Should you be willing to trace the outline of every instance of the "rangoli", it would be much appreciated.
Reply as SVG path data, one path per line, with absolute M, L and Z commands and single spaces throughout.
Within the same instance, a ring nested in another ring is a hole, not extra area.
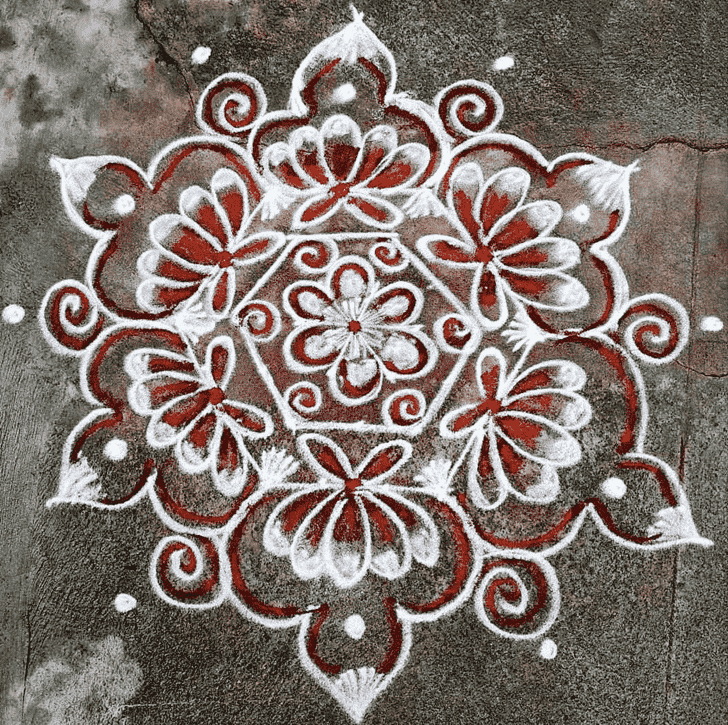
M 115 511 L 148 499 L 169 533 L 150 554 L 150 583 L 159 597 L 174 606 L 202 610 L 227 605 L 262 626 L 297 629 L 300 663 L 357 722 L 407 663 L 413 626 L 472 605 L 487 636 L 540 640 L 556 619 L 560 604 L 558 578 L 550 557 L 573 541 L 586 519 L 623 546 L 646 550 L 686 543 L 710 544 L 697 533 L 677 473 L 645 449 L 647 402 L 639 365 L 669 363 L 680 353 L 688 336 L 688 316 L 679 303 L 660 293 L 631 298 L 626 277 L 609 250 L 629 223 L 629 175 L 635 171 L 584 153 L 570 153 L 549 162 L 528 142 L 496 131 L 504 105 L 492 86 L 473 80 L 453 83 L 428 104 L 397 91 L 394 58 L 355 12 L 353 22 L 312 50 L 294 76 L 288 109 L 269 113 L 261 84 L 243 73 L 227 73 L 211 83 L 198 99 L 197 120 L 204 134 L 171 143 L 144 170 L 123 157 L 52 158 L 70 220 L 95 239 L 84 282 L 65 280 L 48 291 L 39 316 L 47 339 L 59 353 L 78 356 L 83 394 L 94 409 L 71 431 L 63 451 L 58 492 L 48 505 L 71 503 Z

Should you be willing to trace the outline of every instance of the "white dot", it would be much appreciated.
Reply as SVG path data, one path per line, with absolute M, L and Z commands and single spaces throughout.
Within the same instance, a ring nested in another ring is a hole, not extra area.
M 352 614 L 344 621 L 344 629 L 347 635 L 353 639 L 357 640 L 361 639 L 366 629 L 366 626 L 363 618 L 357 614 Z
M 586 204 L 580 204 L 572 210 L 571 215 L 574 220 L 580 223 L 584 223 L 588 221 L 590 217 L 590 210 Z
M 200 46 L 196 48 L 192 54 L 191 59 L 192 64 L 198 65 L 203 64 L 208 60 L 211 54 L 211 48 L 204 46 Z
M 557 644 L 550 638 L 547 638 L 542 641 L 540 648 L 540 656 L 544 659 L 551 660 L 555 658 L 557 654 L 558 648 Z
M 124 194 L 117 198 L 114 203 L 114 210 L 120 215 L 125 216 L 132 212 L 136 206 L 134 198 L 128 194 Z
M 25 315 L 25 311 L 23 307 L 15 304 L 12 304 L 5 307 L 2 313 L 2 317 L 5 322 L 11 324 L 17 324 L 21 322 Z
M 112 461 L 120 461 L 126 457 L 128 450 L 128 446 L 125 440 L 114 438 L 107 442 L 104 448 L 104 455 Z
M 717 332 L 722 330 L 724 325 L 722 321 L 718 317 L 712 316 L 705 316 L 701 321 L 700 326 L 701 330 L 711 332 Z
M 626 485 L 622 479 L 614 477 L 605 480 L 600 487 L 603 494 L 609 498 L 616 499 L 621 499 L 625 494 L 627 489 Z
M 505 55 L 495 60 L 492 65 L 493 70 L 497 71 L 511 69 L 514 65 L 514 60 L 513 56 L 509 55 Z
M 133 610 L 137 605 L 137 600 L 132 596 L 128 594 L 122 593 L 115 598 L 114 605 L 117 611 L 123 613 Z
M 332 100 L 338 103 L 345 103 L 353 100 L 356 96 L 356 90 L 352 83 L 346 83 L 335 88 L 332 94 Z

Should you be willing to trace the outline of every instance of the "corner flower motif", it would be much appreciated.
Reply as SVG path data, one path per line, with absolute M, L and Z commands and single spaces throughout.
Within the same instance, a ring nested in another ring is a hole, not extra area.
M 129 404 L 136 413 L 151 418 L 147 430 L 147 442 L 154 448 L 174 447 L 180 467 L 189 474 L 210 470 L 215 487 L 224 495 L 235 496 L 243 490 L 247 475 L 248 455 L 243 439 L 265 438 L 273 432 L 273 422 L 269 415 L 255 407 L 228 398 L 225 392 L 235 367 L 236 356 L 232 340 L 224 335 L 212 340 L 207 347 L 205 364 L 201 367 L 187 357 L 159 349 L 138 349 L 126 356 L 125 369 L 133 381 L 128 391 Z
M 428 260 L 452 267 L 472 268 L 474 272 L 471 294 L 471 307 L 486 330 L 501 328 L 508 316 L 507 295 L 533 307 L 563 311 L 579 309 L 588 303 L 589 295 L 581 282 L 563 272 L 579 264 L 580 248 L 571 240 L 549 236 L 561 218 L 562 210 L 558 203 L 546 199 L 525 203 L 530 181 L 528 172 L 517 168 L 508 168 L 493 175 L 486 183 L 481 169 L 476 163 L 466 163 L 453 174 L 448 197 L 448 205 L 461 238 L 437 234 L 423 237 L 418 241 L 418 249 Z
M 277 556 L 289 556 L 296 574 L 305 580 L 327 575 L 341 588 L 351 587 L 363 579 L 369 570 L 386 579 L 397 579 L 408 572 L 413 560 L 430 567 L 435 566 L 439 553 L 439 535 L 430 515 L 421 507 L 406 498 L 407 488 L 385 483 L 411 456 L 412 446 L 402 439 L 376 446 L 355 469 L 345 454 L 333 441 L 317 433 L 299 437 L 299 450 L 311 469 L 321 477 L 317 484 L 303 485 L 275 508 L 266 523 L 263 539 L 266 549 Z
M 241 178 L 229 169 L 219 169 L 211 180 L 211 193 L 198 186 L 191 186 L 183 191 L 179 201 L 180 213 L 159 216 L 150 223 L 149 232 L 153 248 L 140 255 L 137 266 L 143 279 L 137 290 L 137 299 L 141 307 L 151 312 L 171 311 L 184 303 L 193 304 L 203 295 L 206 315 L 214 320 L 228 316 L 235 297 L 237 269 L 269 257 L 284 244 L 285 238 L 281 232 L 266 231 L 248 235 L 247 231 L 252 219 L 246 188 Z
M 576 465 L 581 457 L 581 444 L 569 433 L 585 426 L 591 417 L 591 408 L 587 400 L 577 392 L 586 383 L 586 375 L 581 367 L 569 361 L 556 360 L 535 364 L 516 377 L 517 371 L 506 377 L 504 357 L 496 348 L 487 348 L 481 352 L 476 364 L 479 399 L 450 412 L 441 420 L 440 433 L 444 438 L 458 438 L 470 436 L 469 446 L 472 450 L 468 475 L 469 494 L 476 505 L 484 510 L 498 507 L 509 493 L 522 501 L 544 503 L 554 500 L 560 491 L 557 468 Z
M 343 209 L 367 226 L 391 230 L 405 219 L 399 208 L 385 197 L 408 190 L 416 185 L 429 163 L 430 152 L 424 145 L 416 143 L 398 144 L 397 131 L 389 125 L 376 126 L 363 136 L 357 123 L 347 116 L 335 115 L 326 120 L 320 130 L 308 125 L 292 132 L 288 141 L 275 143 L 267 149 L 262 162 L 270 180 L 279 182 L 296 198 L 305 199 L 293 216 L 293 228 L 303 228 L 321 223 Z
M 309 282 L 294 283 L 285 292 L 284 303 L 296 326 L 284 343 L 285 362 L 295 371 L 302 373 L 326 369 L 332 395 L 345 405 L 359 405 L 378 397 L 383 379 L 394 380 L 421 377 L 431 370 L 437 359 L 437 348 L 430 338 L 421 331 L 421 325 L 415 324 L 422 310 L 424 296 L 414 285 L 400 281 L 381 288 L 375 277 L 375 272 L 371 265 L 361 257 L 349 256 L 340 259 L 329 274 L 325 285 Z

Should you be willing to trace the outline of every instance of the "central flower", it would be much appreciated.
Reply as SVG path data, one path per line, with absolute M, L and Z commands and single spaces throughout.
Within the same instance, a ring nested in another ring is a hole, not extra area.
M 285 360 L 293 370 L 303 373 L 326 369 L 332 396 L 348 406 L 364 403 L 378 397 L 384 379 L 391 381 L 422 376 L 431 370 L 437 359 L 437 350 L 434 344 L 415 322 L 422 311 L 423 294 L 411 284 L 402 281 L 381 288 L 370 264 L 361 257 L 349 256 L 340 259 L 330 273 L 325 285 L 309 282 L 294 283 L 285 291 L 285 306 L 293 319 L 294 327 L 284 345 Z
M 317 434 L 309 434 L 299 438 L 299 448 L 308 465 L 321 478 L 316 484 L 301 484 L 277 506 L 268 519 L 263 536 L 265 548 L 279 556 L 289 556 L 296 574 L 306 579 L 327 575 L 340 587 L 350 587 L 360 581 L 370 570 L 379 576 L 389 579 L 399 578 L 409 571 L 413 560 L 430 567 L 437 562 L 439 551 L 439 535 L 430 515 L 407 497 L 408 487 L 389 484 L 385 482 L 411 458 L 411 444 L 401 440 L 385 443 L 373 449 L 358 466 L 353 467 L 346 455 L 332 440 Z

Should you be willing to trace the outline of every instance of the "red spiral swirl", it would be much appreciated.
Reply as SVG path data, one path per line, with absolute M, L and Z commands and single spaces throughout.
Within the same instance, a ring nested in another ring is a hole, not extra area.
M 279 318 L 275 310 L 267 303 L 260 301 L 254 301 L 243 305 L 237 313 L 237 317 L 240 325 L 246 332 L 263 341 L 267 341 L 273 338 L 277 334 L 279 325 Z
M 472 335 L 467 325 L 461 319 L 454 317 L 447 318 L 443 325 L 443 337 L 445 342 L 451 347 L 459 350 L 463 349 L 471 338 Z
M 547 630 L 556 618 L 560 602 L 559 588 L 553 569 L 545 560 L 539 561 L 529 558 L 501 557 L 494 556 L 484 564 L 481 583 L 476 594 L 476 608 L 482 621 L 491 629 L 508 637 L 525 638 L 537 636 Z
M 166 595 L 175 600 L 182 602 L 209 596 L 219 583 L 219 562 L 217 548 L 210 540 L 195 536 L 196 542 L 174 538 L 168 540 L 159 553 L 155 567 L 157 580 Z M 204 554 L 204 559 L 198 559 L 199 554 Z M 199 542 L 200 548 L 194 545 Z
M 483 83 L 471 81 L 457 83 L 445 89 L 439 96 L 438 110 L 441 122 L 446 132 L 452 137 L 459 140 L 491 130 L 499 121 L 503 111 L 502 101 L 494 89 Z
M 546 605 L 549 590 L 546 578 L 536 562 L 519 559 L 497 559 L 487 563 L 483 570 L 487 583 L 483 592 L 483 602 L 494 624 L 509 629 L 515 629 L 533 621 L 536 616 Z M 502 567 L 519 568 L 528 574 L 533 588 L 523 592 L 522 583 L 513 575 L 502 574 L 488 578 L 488 572 Z M 522 601 L 526 596 L 527 604 L 522 614 L 514 615 L 503 608 L 502 601 L 514 605 Z
M 255 79 L 240 73 L 229 73 L 216 78 L 204 91 L 200 98 L 198 108 L 198 117 L 203 127 L 222 135 L 237 137 L 247 134 L 256 120 L 265 113 L 266 101 L 262 88 Z
M 389 417 L 394 425 L 405 427 L 416 423 L 423 417 L 425 410 L 424 400 L 418 395 L 410 391 L 397 394 L 390 399 L 388 411 Z
M 318 388 L 313 384 L 306 382 L 302 382 L 293 386 L 287 391 L 286 396 L 288 403 L 294 411 L 302 415 L 309 415 L 318 411 L 321 405 L 321 394 Z
M 654 362 L 667 362 L 678 354 L 686 342 L 688 322 L 686 313 L 677 303 L 669 299 L 655 296 L 634 299 L 619 320 L 619 332 L 627 347 L 634 353 Z
M 298 264 L 313 270 L 320 270 L 326 267 L 331 261 L 333 256 L 330 247 L 327 243 L 317 240 L 306 240 L 295 247 L 292 252 L 295 260 Z
M 401 265 L 403 258 L 401 252 L 394 245 L 387 243 L 381 243 L 376 246 L 373 253 L 377 259 L 387 266 L 395 267 Z
M 90 292 L 84 285 L 72 280 L 54 286 L 48 293 L 42 307 L 41 319 L 47 331 L 57 343 L 70 352 L 79 352 L 87 348 L 97 339 L 105 324 L 105 320 L 99 313 L 99 309 L 90 299 Z

